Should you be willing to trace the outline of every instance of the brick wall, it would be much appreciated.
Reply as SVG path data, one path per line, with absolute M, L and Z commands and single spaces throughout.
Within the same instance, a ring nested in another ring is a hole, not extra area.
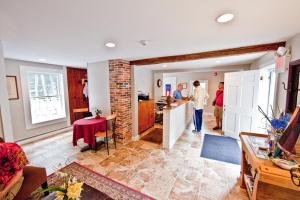
M 112 112 L 117 111 L 117 117 L 116 132 L 118 141 L 124 143 L 131 140 L 132 134 L 132 121 L 131 98 L 131 67 L 128 61 L 119 59 L 117 60 L 110 60 L 109 62 L 110 96 L 111 108 Z

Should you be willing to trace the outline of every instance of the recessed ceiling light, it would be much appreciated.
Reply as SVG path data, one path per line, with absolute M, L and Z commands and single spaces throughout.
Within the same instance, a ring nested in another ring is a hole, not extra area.
M 217 63 L 221 63 L 221 61 L 219 60 L 214 61 Z
M 164 68 L 166 68 L 168 66 L 165 64 L 161 66 Z
M 227 13 L 223 14 L 219 16 L 218 16 L 216 20 L 217 20 L 217 22 L 221 23 L 225 23 L 230 21 L 233 20 L 234 16 L 234 14 L 230 13 Z
M 42 62 L 45 62 L 47 60 L 43 58 L 39 58 L 38 60 Z
M 116 44 L 112 42 L 107 42 L 109 43 L 105 43 L 105 46 L 111 48 L 117 47 L 116 46 Z

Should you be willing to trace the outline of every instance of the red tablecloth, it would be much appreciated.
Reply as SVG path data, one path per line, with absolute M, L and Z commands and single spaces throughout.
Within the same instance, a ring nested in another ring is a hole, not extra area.
M 96 145 L 95 133 L 99 131 L 105 131 L 106 129 L 106 118 L 102 117 L 99 119 L 94 119 L 96 118 L 90 119 L 81 119 L 74 122 L 73 127 L 73 145 L 76 146 L 77 146 L 77 141 L 82 138 L 84 138 L 84 142 L 92 146 L 93 149 L 94 147 L 95 149 Z

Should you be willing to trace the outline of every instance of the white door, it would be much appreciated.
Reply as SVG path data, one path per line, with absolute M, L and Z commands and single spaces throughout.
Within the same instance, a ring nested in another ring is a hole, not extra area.
M 255 132 L 257 129 L 258 102 L 258 98 L 259 84 L 260 74 L 259 70 L 253 70 L 249 71 L 243 71 L 239 72 L 225 73 L 224 83 L 224 106 L 223 129 L 225 135 L 238 139 L 239 137 L 239 133 L 243 131 L 250 132 Z

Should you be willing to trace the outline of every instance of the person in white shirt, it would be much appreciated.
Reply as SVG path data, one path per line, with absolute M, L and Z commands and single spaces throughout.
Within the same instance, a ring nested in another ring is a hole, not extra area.
M 206 101 L 209 97 L 205 89 L 200 86 L 200 83 L 197 79 L 195 82 L 194 80 L 193 86 L 195 87 L 194 92 L 194 96 L 191 97 L 191 101 L 192 100 L 194 104 L 193 106 L 194 110 L 193 117 L 194 121 L 195 129 L 193 132 L 197 132 L 197 133 L 201 132 L 202 126 L 202 118 L 204 106 Z

